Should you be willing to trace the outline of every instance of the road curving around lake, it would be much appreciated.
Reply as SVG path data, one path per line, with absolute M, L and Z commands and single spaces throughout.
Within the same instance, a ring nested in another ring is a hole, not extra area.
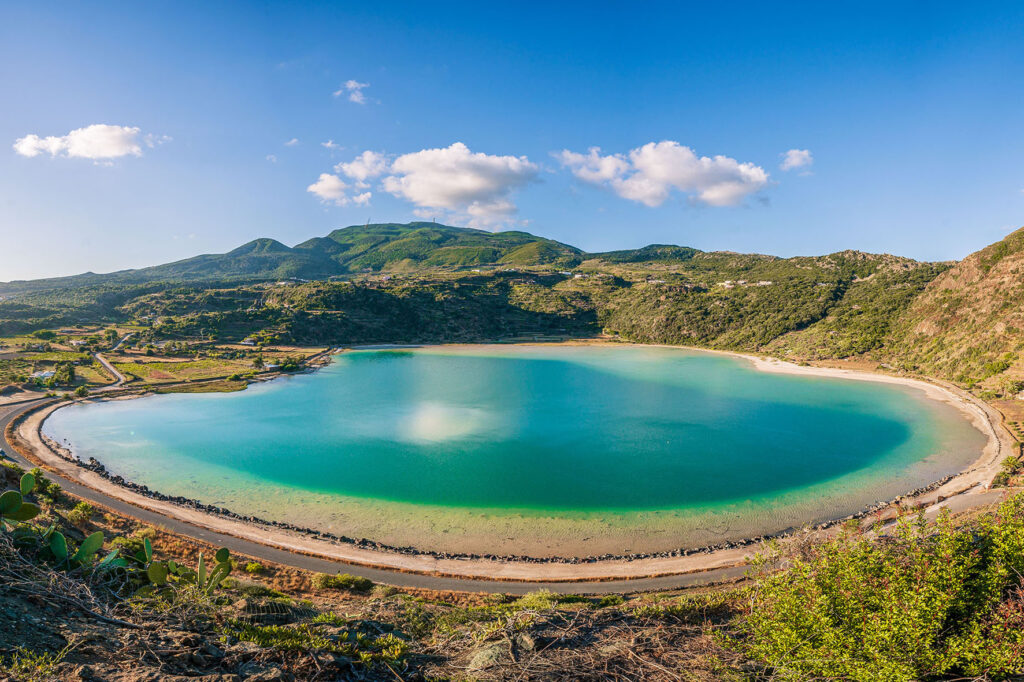
M 744 545 L 680 556 L 639 557 L 575 562 L 502 560 L 387 551 L 208 512 L 185 505 L 148 496 L 115 483 L 100 474 L 67 460 L 41 434 L 42 423 L 51 412 L 68 403 L 37 402 L 0 409 L 1 441 L 12 457 L 25 466 L 43 465 L 69 493 L 120 514 L 263 560 L 308 570 L 333 573 L 343 571 L 363 575 L 378 582 L 431 589 L 521 593 L 542 588 L 566 592 L 602 593 L 670 589 L 732 580 L 744 575 L 746 562 L 758 545 Z M 915 381 L 959 407 L 990 439 L 981 457 L 969 468 L 946 483 L 900 502 L 924 508 L 932 516 L 943 506 L 961 510 L 998 501 L 1003 494 L 987 489 L 1001 459 L 1010 453 L 1016 442 L 1002 427 L 998 411 L 953 387 Z M 765 365 L 762 369 L 879 380 L 912 381 L 860 372 L 803 367 L 742 356 Z M 865 525 L 895 516 L 895 507 L 862 518 Z M 834 526 L 815 532 L 825 535 L 836 531 Z

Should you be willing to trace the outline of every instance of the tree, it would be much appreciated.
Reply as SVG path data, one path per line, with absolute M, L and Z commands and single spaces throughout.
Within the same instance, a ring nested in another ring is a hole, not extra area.
M 68 362 L 66 363 L 59 363 L 54 370 L 55 373 L 52 379 L 54 385 L 71 385 L 75 380 L 76 376 L 74 367 L 72 363 Z

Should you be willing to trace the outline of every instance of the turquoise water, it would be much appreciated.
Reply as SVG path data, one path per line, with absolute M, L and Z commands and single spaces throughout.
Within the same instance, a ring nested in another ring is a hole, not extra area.
M 96 457 L 112 472 L 160 490 L 227 504 L 238 511 L 271 513 L 313 524 L 350 504 L 371 503 L 375 514 L 385 514 L 389 503 L 415 517 L 416 508 L 478 510 L 554 517 L 667 510 L 709 512 L 744 504 L 763 513 L 774 504 L 796 504 L 806 490 L 823 515 L 899 493 L 957 470 L 977 457 L 985 439 L 950 406 L 925 398 L 920 390 L 892 384 L 760 372 L 745 360 L 716 354 L 646 347 L 491 347 L 347 352 L 319 372 L 261 384 L 235 394 L 179 394 L 61 408 L 46 422 L 45 431 L 58 441 L 67 441 L 81 458 Z

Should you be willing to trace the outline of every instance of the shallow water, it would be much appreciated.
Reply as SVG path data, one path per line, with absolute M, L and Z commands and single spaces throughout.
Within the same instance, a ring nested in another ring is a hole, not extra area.
M 321 371 L 254 386 L 241 393 L 170 395 L 69 407 L 56 412 L 44 425 L 48 436 L 68 442 L 81 458 L 96 457 L 112 472 L 164 492 L 189 496 L 236 510 L 399 544 L 462 551 L 514 551 L 555 554 L 653 550 L 700 544 L 842 515 L 957 471 L 977 457 L 986 439 L 952 407 L 926 398 L 921 390 L 892 384 L 760 372 L 744 359 L 695 351 L 639 347 L 484 347 L 346 352 Z

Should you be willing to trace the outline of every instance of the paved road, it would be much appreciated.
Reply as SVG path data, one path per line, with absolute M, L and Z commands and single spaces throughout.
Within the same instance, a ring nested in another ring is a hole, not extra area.
M 331 573 L 345 572 L 366 577 L 376 582 L 400 586 L 441 590 L 522 594 L 540 589 L 547 589 L 555 592 L 581 594 L 600 594 L 663 590 L 706 585 L 742 577 L 747 569 L 743 567 L 730 567 L 683 575 L 598 582 L 517 582 L 443 577 L 356 566 L 324 558 L 302 555 L 198 527 L 133 505 L 48 471 L 47 476 L 59 483 L 66 492 L 142 522 L 163 527 L 175 533 L 194 538 L 261 560 L 316 572 Z M 5 438 L 7 425 L 21 413 L 47 401 L 39 400 L 34 402 L 0 408 L 0 445 L 11 459 L 26 467 L 33 466 L 12 448 Z
M 111 352 L 115 352 L 119 350 L 122 345 L 129 339 L 133 336 L 133 333 L 129 333 L 119 340 L 117 344 L 111 349 Z
M 121 387 L 126 382 L 126 377 L 115 368 L 113 364 L 108 361 L 101 353 L 97 352 L 94 355 L 95 359 L 115 378 L 115 383 L 95 389 L 91 392 L 95 393 L 113 390 Z
M 114 383 L 94 389 L 90 392 L 95 393 L 100 393 L 118 389 L 127 381 L 126 377 L 115 368 L 99 351 L 92 355 L 115 379 Z M 111 352 L 115 352 L 129 339 L 134 335 L 130 333 L 119 340 L 117 344 L 111 348 Z

